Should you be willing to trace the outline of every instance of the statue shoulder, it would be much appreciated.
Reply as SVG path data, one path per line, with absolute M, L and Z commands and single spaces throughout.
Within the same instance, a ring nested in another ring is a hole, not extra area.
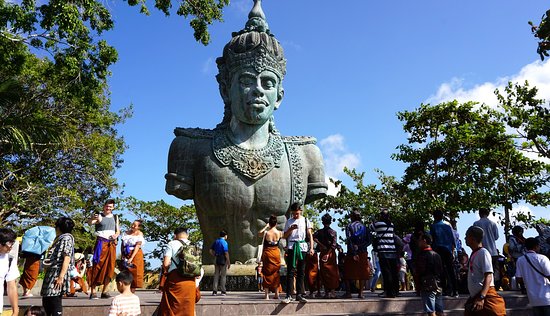
M 214 134 L 214 130 L 195 128 L 176 128 L 174 131 L 175 136 L 170 147 L 169 159 L 191 159 L 194 157 L 203 155 L 207 153 L 211 147 L 211 145 Z
M 285 143 L 297 145 L 311 145 L 309 144 L 315 145 L 317 141 L 316 138 L 309 136 L 282 136 L 282 138 Z
M 214 136 L 215 131 L 210 129 L 194 128 L 184 128 L 179 127 L 175 128 L 174 133 L 176 137 L 181 137 L 179 136 L 195 139 L 212 139 Z

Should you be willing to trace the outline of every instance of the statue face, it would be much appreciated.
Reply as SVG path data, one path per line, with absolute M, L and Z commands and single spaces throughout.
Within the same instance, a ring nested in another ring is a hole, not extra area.
M 274 110 L 278 108 L 283 96 L 278 76 L 269 70 L 265 70 L 259 73 L 251 67 L 237 71 L 232 77 L 229 95 L 233 117 L 246 124 L 259 125 L 266 123 L 272 115 Z

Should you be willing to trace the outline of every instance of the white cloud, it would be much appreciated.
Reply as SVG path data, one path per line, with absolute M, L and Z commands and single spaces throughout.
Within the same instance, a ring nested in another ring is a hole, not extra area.
M 337 179 L 345 174 L 343 171 L 344 167 L 353 168 L 357 168 L 360 164 L 360 155 L 356 153 L 350 153 L 344 142 L 344 137 L 338 133 L 334 135 L 331 135 L 321 140 L 319 144 L 322 152 L 325 164 L 326 181 L 329 185 L 329 189 L 328 194 L 333 195 L 337 193 L 338 189 L 331 184 L 328 179 L 329 178 Z
M 201 72 L 204 74 L 211 74 L 216 68 L 216 66 L 213 58 L 211 57 L 209 57 L 202 65 Z
M 531 86 L 536 86 L 538 90 L 537 98 L 550 100 L 550 62 L 545 62 L 537 61 L 523 67 L 519 73 L 496 79 L 492 82 L 487 82 L 476 85 L 472 88 L 468 89 L 464 87 L 464 80 L 460 78 L 453 78 L 448 82 L 442 84 L 434 95 L 430 96 L 426 101 L 427 103 L 436 104 L 447 101 L 458 100 L 459 102 L 472 101 L 477 101 L 492 106 L 497 105 L 497 99 L 493 92 L 498 88 L 502 92 L 509 81 L 513 82 L 522 83 L 527 80 Z

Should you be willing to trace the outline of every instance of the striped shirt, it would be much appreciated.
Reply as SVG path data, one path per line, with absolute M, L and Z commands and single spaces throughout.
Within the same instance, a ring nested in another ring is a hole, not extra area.
M 136 316 L 141 314 L 140 301 L 139 297 L 134 294 L 126 295 L 120 294 L 114 298 L 111 304 L 108 316 L 116 316 L 122 313 L 123 315 L 128 316 Z
M 394 238 L 394 228 L 393 224 L 387 224 L 381 221 L 379 221 L 372 224 L 373 229 L 376 233 L 376 237 L 378 241 L 378 246 L 376 250 L 378 252 L 379 256 L 383 256 L 385 254 L 395 254 L 396 250 Z

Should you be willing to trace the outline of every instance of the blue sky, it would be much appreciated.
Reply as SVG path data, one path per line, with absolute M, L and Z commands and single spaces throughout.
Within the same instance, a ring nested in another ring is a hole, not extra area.
M 389 157 L 407 139 L 396 116 L 397 111 L 413 110 L 423 102 L 438 103 L 446 99 L 479 100 L 491 104 L 493 90 L 511 80 L 528 80 L 540 88 L 540 97 L 550 100 L 550 66 L 548 62 L 541 63 L 536 52 L 536 41 L 530 33 L 529 20 L 537 22 L 549 7 L 547 1 L 495 1 L 364 1 L 263 0 L 263 7 L 271 30 L 284 47 L 287 60 L 287 75 L 284 81 L 285 97 L 275 116 L 276 125 L 283 135 L 306 135 L 316 137 L 324 155 L 327 175 L 350 182 L 341 170 L 343 165 L 367 172 L 366 181 L 376 181 L 375 168 L 399 177 L 405 167 Z M 111 68 L 112 76 L 109 81 L 114 110 L 133 104 L 135 116 L 119 128 L 129 147 L 125 154 L 123 167 L 115 173 L 120 182 L 125 184 L 124 196 L 132 195 L 144 200 L 165 200 L 174 205 L 183 205 L 182 201 L 167 195 L 164 190 L 164 177 L 168 150 L 175 127 L 191 127 L 212 128 L 221 121 L 223 105 L 215 78 L 217 72 L 215 60 L 231 37 L 231 32 L 242 30 L 253 0 L 234 0 L 224 12 L 224 22 L 210 26 L 212 41 L 207 48 L 195 42 L 187 20 L 175 15 L 166 18 L 151 7 L 151 16 L 140 15 L 137 10 L 120 1 L 108 5 L 115 19 L 115 30 L 106 34 L 107 40 L 119 51 L 119 61 Z M 459 220 L 459 231 L 464 231 L 478 217 L 469 214 Z M 548 213 L 543 209 L 531 209 L 537 217 Z

